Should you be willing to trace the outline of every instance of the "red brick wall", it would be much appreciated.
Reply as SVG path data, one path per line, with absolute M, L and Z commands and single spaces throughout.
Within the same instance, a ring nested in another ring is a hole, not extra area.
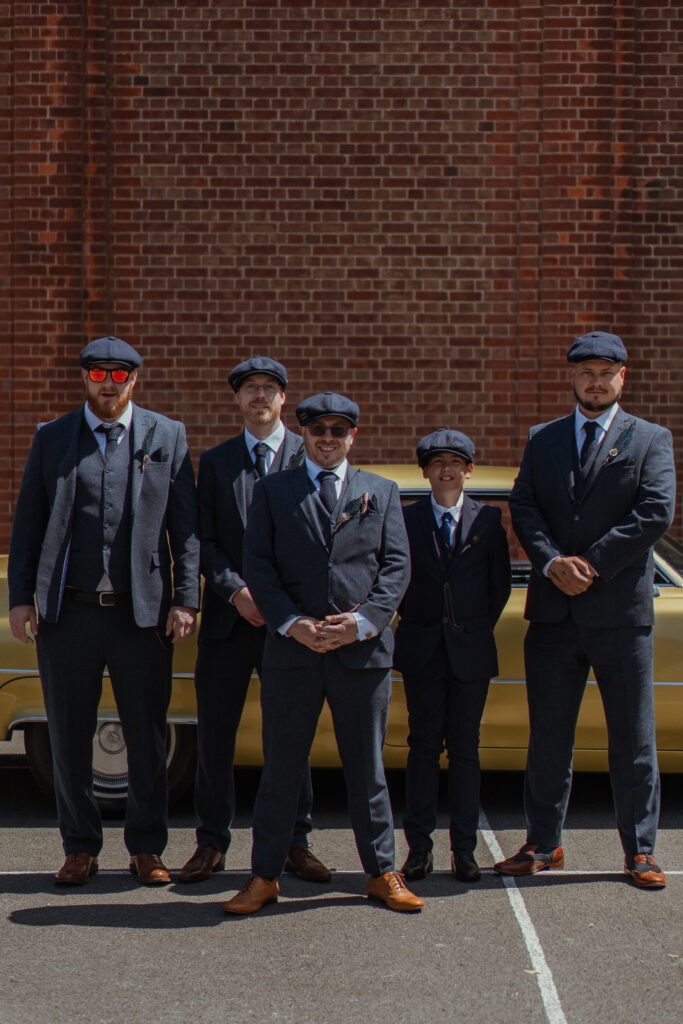
M 676 56 L 683 36 L 683 8 L 670 3 L 460 3 L 455 0 L 339 0 L 134 3 L 94 0 L 68 3 L 0 3 L 4 64 L 0 111 L 1 344 L 7 399 L 0 409 L 0 550 L 6 550 L 12 506 L 35 422 L 61 414 L 80 400 L 76 354 L 90 338 L 113 332 L 139 347 L 146 359 L 137 401 L 185 421 L 194 454 L 237 429 L 226 371 L 254 351 L 280 357 L 291 371 L 290 407 L 307 393 L 328 388 L 351 393 L 363 410 L 356 457 L 368 461 L 412 459 L 416 438 L 440 425 L 459 425 L 475 437 L 482 461 L 516 464 L 528 425 L 570 409 L 564 354 L 572 337 L 594 327 L 616 330 L 632 350 L 625 404 L 631 411 L 665 423 L 681 438 L 681 89 Z

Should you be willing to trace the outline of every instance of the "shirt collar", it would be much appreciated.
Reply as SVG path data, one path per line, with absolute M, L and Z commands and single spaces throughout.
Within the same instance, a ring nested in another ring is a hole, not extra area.
M 274 431 L 265 439 L 256 438 L 245 426 L 244 431 L 244 438 L 249 452 L 252 453 L 255 445 L 260 442 L 264 443 L 274 452 L 278 451 L 284 439 L 285 433 L 285 425 L 280 421 Z
M 305 461 L 306 471 L 311 481 L 316 481 L 318 474 L 325 469 L 314 462 L 306 454 Z M 337 476 L 339 480 L 343 482 L 346 476 L 348 467 L 348 460 L 344 459 L 338 466 L 330 470 Z
M 113 426 L 113 424 L 101 420 L 90 408 L 86 401 L 84 408 L 84 416 L 87 424 L 93 432 L 101 425 L 105 427 Z M 119 423 L 123 426 L 125 431 L 129 430 L 133 414 L 133 404 L 131 400 L 127 405 L 119 417 L 114 422 Z
M 436 501 L 433 494 L 431 496 L 431 503 L 433 511 L 438 523 L 440 524 L 442 517 L 445 512 L 450 512 L 451 515 L 456 522 L 458 521 L 461 514 L 464 498 L 464 489 L 460 495 L 455 505 L 449 508 L 439 505 Z
M 615 402 L 610 408 L 606 410 L 598 417 L 592 420 L 592 422 L 597 422 L 603 432 L 607 432 L 619 407 L 618 403 Z M 578 404 L 575 411 L 575 431 L 578 438 L 583 428 L 584 423 L 590 420 L 580 410 Z

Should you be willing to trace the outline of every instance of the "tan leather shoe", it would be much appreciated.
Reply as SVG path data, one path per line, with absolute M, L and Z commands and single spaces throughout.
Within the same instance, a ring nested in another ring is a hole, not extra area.
M 225 864 L 225 855 L 218 850 L 208 845 L 199 845 L 192 856 L 181 869 L 178 876 L 178 881 L 182 883 L 192 883 L 206 880 L 215 872 L 224 870 Z
M 564 867 L 564 858 L 562 846 L 546 852 L 540 852 L 538 844 L 525 843 L 515 855 L 503 861 L 494 864 L 494 870 L 502 874 L 514 876 L 521 876 L 532 875 L 544 870 L 556 870 Z
M 382 901 L 392 910 L 403 912 L 411 912 L 420 911 L 424 905 L 424 901 L 409 891 L 406 885 L 404 876 L 399 872 L 394 870 L 375 877 L 371 877 L 368 881 L 367 892 L 368 898 Z
M 300 878 L 307 881 L 322 882 L 329 882 L 331 878 L 331 872 L 313 853 L 308 847 L 290 848 L 285 865 L 285 871 L 296 874 Z
M 660 889 L 666 887 L 666 876 L 656 862 L 652 854 L 637 854 L 633 859 L 632 866 L 625 862 L 623 871 L 628 875 L 635 886 L 644 889 Z
M 132 874 L 137 875 L 138 880 L 143 884 L 150 885 L 157 885 L 168 884 L 171 880 L 169 872 L 163 864 L 159 855 L 155 854 L 139 853 L 141 854 L 132 855 L 129 867 Z
M 278 901 L 279 887 L 277 879 L 269 880 L 253 874 L 242 889 L 233 896 L 230 900 L 223 904 L 223 909 L 226 913 L 246 915 L 257 912 L 265 905 Z
M 85 885 L 90 877 L 96 874 L 98 870 L 98 860 L 85 852 L 67 853 L 64 864 L 55 875 L 55 883 L 59 885 Z

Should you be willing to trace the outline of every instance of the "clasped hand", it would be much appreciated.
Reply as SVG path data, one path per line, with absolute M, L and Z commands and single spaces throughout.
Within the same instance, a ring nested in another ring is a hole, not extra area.
M 292 638 L 317 653 L 324 653 L 354 642 L 358 639 L 356 619 L 351 612 L 325 616 L 324 620 L 318 620 L 305 616 L 298 618 L 290 627 L 286 635 Z
M 548 569 L 548 576 L 557 588 L 568 596 L 575 596 L 585 592 L 592 584 L 597 574 L 590 564 L 581 556 L 573 555 L 571 556 L 558 556 L 551 563 Z

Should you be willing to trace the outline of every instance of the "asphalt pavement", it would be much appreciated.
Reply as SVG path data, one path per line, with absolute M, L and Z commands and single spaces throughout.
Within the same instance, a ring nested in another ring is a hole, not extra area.
M 119 818 L 107 818 L 99 873 L 84 889 L 55 888 L 52 876 L 63 860 L 52 801 L 38 790 L 21 755 L 0 756 L 0 949 L 2 960 L 0 1022 L 10 1024 L 118 1024 L 123 1021 L 213 1024 L 397 1024 L 461 1020 L 474 1024 L 588 1024 L 606 1021 L 622 1024 L 679 1024 L 683 1018 L 683 846 L 683 778 L 665 776 L 658 859 L 668 874 L 668 888 L 657 892 L 636 891 L 623 877 L 621 852 L 613 822 L 608 780 L 603 776 L 577 776 L 564 841 L 566 869 L 515 882 L 486 871 L 479 884 L 463 885 L 450 873 L 444 798 L 436 837 L 434 873 L 412 887 L 427 903 L 419 915 L 396 914 L 365 899 L 365 884 L 346 816 L 342 773 L 316 771 L 313 848 L 335 871 L 331 885 L 316 885 L 285 876 L 279 903 L 248 919 L 224 915 L 220 904 L 249 876 L 249 819 L 258 773 L 238 772 L 238 815 L 226 871 L 197 886 L 141 887 L 129 874 Z M 514 852 L 523 840 L 520 774 L 486 773 L 483 782 L 478 859 L 487 868 L 500 853 Z M 172 811 L 166 865 L 177 869 L 194 849 L 192 806 L 189 795 Z M 398 824 L 402 815 L 402 773 L 388 776 Z M 405 856 L 405 842 L 398 831 L 398 858 Z

